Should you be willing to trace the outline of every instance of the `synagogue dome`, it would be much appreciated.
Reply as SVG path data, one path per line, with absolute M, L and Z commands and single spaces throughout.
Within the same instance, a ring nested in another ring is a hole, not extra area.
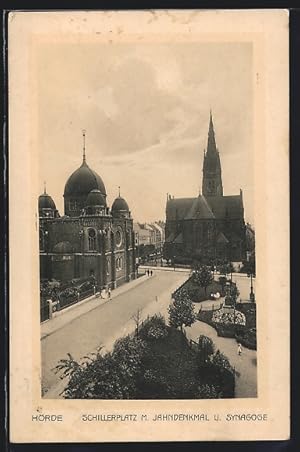
M 56 210 L 56 206 L 51 196 L 45 192 L 39 196 L 38 202 L 38 206 L 39 210 L 45 209 L 49 209 Z
M 129 208 L 127 203 L 125 199 L 119 196 L 114 201 L 112 206 L 112 210 L 113 214 L 119 212 L 129 212 Z
M 89 192 L 85 205 L 86 204 L 87 207 L 94 206 L 106 206 L 106 201 L 104 197 L 99 189 L 94 189 Z
M 71 174 L 66 183 L 64 191 L 64 197 L 70 197 L 85 196 L 87 197 L 90 192 L 95 189 L 99 190 L 104 197 L 106 197 L 106 191 L 105 186 L 101 177 L 94 171 L 88 166 L 84 159 L 82 164 L 76 171 Z

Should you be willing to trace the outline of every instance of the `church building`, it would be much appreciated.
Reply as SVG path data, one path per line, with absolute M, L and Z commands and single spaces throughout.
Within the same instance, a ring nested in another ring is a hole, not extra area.
M 246 236 L 242 189 L 238 195 L 228 196 L 223 195 L 223 187 L 220 157 L 216 142 L 212 114 L 210 114 L 207 148 L 204 152 L 202 187 L 202 194 L 196 197 L 186 198 L 175 198 L 168 195 L 166 207 L 166 223 L 164 253 L 164 257 L 172 262 L 185 263 L 190 263 L 195 260 L 204 263 L 216 263 L 222 261 L 240 262 L 245 259 Z
M 81 166 L 68 178 L 64 190 L 64 215 L 60 216 L 53 199 L 45 191 L 40 195 L 38 200 L 40 245 L 40 274 L 41 280 L 48 280 L 53 279 L 64 282 L 76 279 L 94 277 L 99 287 L 107 287 L 114 288 L 136 277 L 135 258 L 135 244 L 132 217 L 127 203 L 120 194 L 114 201 L 110 209 L 107 204 L 107 195 L 105 186 L 101 177 L 87 165 L 85 153 L 85 135 L 84 133 L 83 160 Z

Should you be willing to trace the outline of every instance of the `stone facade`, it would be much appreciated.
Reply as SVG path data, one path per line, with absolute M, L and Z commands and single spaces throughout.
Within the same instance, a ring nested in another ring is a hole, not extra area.
M 39 198 L 40 255 L 40 274 L 41 280 L 54 280 L 66 281 L 94 276 L 99 287 L 109 287 L 114 288 L 136 277 L 135 258 L 135 239 L 133 229 L 133 221 L 127 203 L 120 195 L 115 200 L 111 209 L 106 205 L 106 192 L 102 179 L 92 170 L 88 167 L 84 156 L 82 166 L 72 174 L 66 183 L 64 195 L 65 205 L 65 216 L 60 216 L 51 197 L 45 192 Z

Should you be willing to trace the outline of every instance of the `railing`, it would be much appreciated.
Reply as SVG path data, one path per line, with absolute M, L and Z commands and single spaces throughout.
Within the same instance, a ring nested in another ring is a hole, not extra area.
M 61 294 L 58 294 L 57 299 L 53 302 L 52 307 L 52 312 L 60 311 L 81 301 L 91 296 L 96 293 L 97 289 L 91 288 L 85 291 L 79 292 L 75 294 L 70 296 L 65 296 Z M 41 299 L 40 318 L 40 322 L 43 322 L 50 319 L 50 311 L 49 300 L 51 300 L 51 297 L 47 297 L 43 296 Z
M 93 288 L 92 288 L 85 291 L 77 293 L 76 295 L 67 296 L 61 295 L 59 295 L 59 301 L 57 305 L 57 310 L 60 310 L 70 306 L 77 303 L 82 300 L 92 295 L 96 292 Z

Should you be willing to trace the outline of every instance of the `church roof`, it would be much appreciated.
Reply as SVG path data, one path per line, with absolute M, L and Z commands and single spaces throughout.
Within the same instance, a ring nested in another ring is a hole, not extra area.
M 166 238 L 165 242 L 168 243 L 170 243 L 174 241 L 175 235 L 173 232 Z
M 229 241 L 225 236 L 223 233 L 224 232 L 220 232 L 217 237 L 217 243 L 222 244 L 228 244 L 229 242 Z
M 222 219 L 226 218 L 230 219 L 243 218 L 243 203 L 241 195 L 235 195 L 233 196 L 218 196 L 206 197 L 208 203 L 214 215 L 218 219 Z
M 195 199 L 196 198 L 179 198 L 177 199 L 170 199 L 167 201 L 166 214 L 168 220 L 183 220 L 190 209 Z
M 174 241 L 174 243 L 179 244 L 183 244 L 183 234 L 181 233 L 179 234 L 178 234 Z
M 166 214 L 168 221 L 173 220 L 209 219 L 234 219 L 243 218 L 243 201 L 241 195 L 225 196 L 217 196 L 205 197 L 200 195 L 196 198 L 187 198 L 169 199 L 167 202 Z
M 199 195 L 198 197 L 194 199 L 192 205 L 190 209 L 185 217 L 186 220 L 197 219 L 213 219 L 215 218 L 204 196 Z

